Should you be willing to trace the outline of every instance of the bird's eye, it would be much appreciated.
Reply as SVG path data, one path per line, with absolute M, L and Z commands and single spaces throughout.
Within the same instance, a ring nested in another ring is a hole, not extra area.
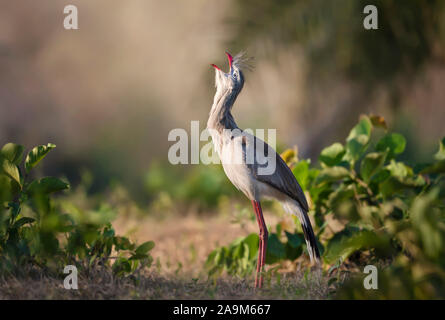
M 234 72 L 233 75 L 234 78 L 237 78 L 238 75 L 237 72 Z

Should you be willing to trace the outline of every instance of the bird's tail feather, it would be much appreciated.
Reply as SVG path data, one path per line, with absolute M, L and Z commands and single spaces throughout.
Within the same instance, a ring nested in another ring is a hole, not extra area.
M 291 200 L 292 201 L 286 201 L 283 205 L 284 209 L 289 213 L 294 214 L 298 217 L 301 224 L 307 246 L 307 248 L 310 258 L 311 262 L 317 265 L 321 266 L 321 260 L 319 250 L 317 244 L 315 235 L 313 230 L 311 224 L 309 217 L 306 211 L 295 201 Z
M 307 245 L 307 249 L 309 253 L 311 261 L 312 262 L 318 265 L 322 264 L 321 263 L 320 255 L 316 240 L 316 238 L 313 230 L 311 224 L 310 220 L 307 214 L 307 213 L 302 210 L 301 209 L 302 216 L 300 220 L 305 239 Z

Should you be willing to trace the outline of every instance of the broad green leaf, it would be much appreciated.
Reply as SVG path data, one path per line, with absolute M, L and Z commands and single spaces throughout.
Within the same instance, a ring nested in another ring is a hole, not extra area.
M 420 172 L 422 174 L 434 174 L 445 173 L 445 160 L 441 160 L 439 161 L 434 163 L 430 165 L 423 168 Z
M 124 258 L 118 258 L 115 262 L 112 267 L 113 272 L 114 272 L 118 275 L 120 275 L 126 273 L 131 272 L 131 265 L 128 259 Z
M 293 173 L 298 182 L 302 188 L 304 190 L 308 189 L 307 188 L 309 173 L 309 163 L 307 160 L 303 160 L 298 162 L 292 170 Z
M 49 194 L 51 193 L 65 190 L 69 188 L 69 184 L 66 183 L 59 179 L 55 177 L 46 177 L 38 180 L 34 180 L 29 186 L 27 191 L 29 195 L 42 194 Z
M 434 158 L 437 160 L 445 160 L 445 136 L 439 143 L 439 148 L 438 152 L 434 155 Z
M 113 240 L 116 250 L 131 250 L 133 249 L 133 245 L 128 238 L 124 237 L 115 237 Z
M 322 169 L 315 180 L 315 184 L 319 184 L 323 182 L 330 182 L 340 180 L 350 176 L 349 172 L 346 168 L 337 166 L 333 167 L 329 167 Z
M 353 139 L 357 138 L 364 135 L 365 136 L 369 138 L 371 134 L 372 126 L 372 124 L 370 120 L 367 116 L 363 116 L 357 125 L 353 127 L 348 136 L 347 141 Z
M 360 230 L 359 228 L 354 226 L 348 225 L 346 225 L 344 229 L 334 234 L 332 238 L 330 239 L 329 239 L 326 250 L 325 258 L 326 262 L 330 263 L 334 262 L 338 260 L 338 249 L 337 249 L 341 244 L 345 242 L 354 235 L 358 233 Z
M 105 238 L 111 238 L 115 236 L 115 231 L 113 229 L 109 229 L 105 231 L 104 230 L 103 234 Z
M 354 190 L 352 185 L 346 186 L 342 185 L 333 192 L 329 196 L 327 204 L 330 210 L 332 211 L 336 218 L 342 219 L 346 219 L 350 221 L 358 221 L 359 217 L 356 206 L 352 200 L 354 197 Z
M 6 143 L 8 144 L 4 145 L 0 152 L 3 156 L 3 157 L 7 159 L 12 163 L 18 166 L 20 164 L 24 150 L 24 146 L 12 143 Z
M 9 201 L 7 200 L 12 200 L 12 196 L 13 192 L 11 185 L 11 181 L 9 177 L 2 173 L 1 168 L 0 171 L 0 220 L 1 220 L 1 214 L 3 209 L 2 207 L 4 202 Z M 0 225 L 1 225 L 1 221 L 0 221 Z
M 301 246 L 304 242 L 304 235 L 302 234 L 293 234 L 286 231 L 285 232 L 286 236 L 288 240 L 288 244 L 293 248 L 297 248 Z
M 248 247 L 249 251 L 249 259 L 253 259 L 255 258 L 258 251 L 259 241 L 259 237 L 256 233 L 252 233 L 246 237 L 243 242 Z
M 385 152 L 384 151 L 388 150 L 388 157 L 392 158 L 394 155 L 402 153 L 405 149 L 406 144 L 406 140 L 401 134 L 395 133 L 391 133 L 386 135 L 380 139 L 376 146 L 376 150 Z
M 21 207 L 19 203 L 15 202 L 12 202 L 8 203 L 8 205 L 11 210 L 11 215 L 14 220 L 19 214 L 21 210 Z
M 445 238 L 443 236 L 443 231 L 438 223 L 441 219 L 439 210 L 435 206 L 439 192 L 437 187 L 425 195 L 417 197 L 414 201 L 411 210 L 410 209 L 413 225 L 417 229 L 422 241 L 424 253 L 431 258 L 438 258 L 443 254 L 443 250 Z
M 35 221 L 35 219 L 30 217 L 22 217 L 14 223 L 13 228 L 18 229 L 24 225 L 28 223 L 31 223 Z
M 421 176 L 408 176 L 400 177 L 391 175 L 388 179 L 379 184 L 379 189 L 381 194 L 386 197 L 392 195 L 397 192 L 406 189 L 420 187 L 425 185 L 425 179 Z
M 232 258 L 236 260 L 241 259 L 243 258 L 244 252 L 244 243 L 240 243 L 239 245 L 235 247 L 233 251 Z
M 365 182 L 368 183 L 373 175 L 383 166 L 386 157 L 386 153 L 378 152 L 374 152 L 366 155 L 361 162 L 361 166 L 360 171 L 362 177 Z
M 330 146 L 322 150 L 320 155 L 319 157 L 319 161 L 330 167 L 333 166 L 338 165 L 341 161 L 346 151 L 342 144 L 340 143 L 335 143 Z
M 4 173 L 6 175 L 14 181 L 21 187 L 20 173 L 18 167 L 13 163 L 9 160 L 1 155 L 0 156 L 0 173 Z
M 205 263 L 205 267 L 209 269 L 213 267 L 215 264 L 215 260 L 217 253 L 217 249 L 215 249 L 209 254 Z
M 136 254 L 139 255 L 145 254 L 150 251 L 150 250 L 154 248 L 155 244 L 153 241 L 148 241 L 137 247 L 137 249 L 135 251 Z
M 389 170 L 385 169 L 382 169 L 380 170 L 372 176 L 371 181 L 374 183 L 380 183 L 384 181 L 390 177 L 391 176 L 391 172 Z
M 140 253 L 136 253 L 130 256 L 129 260 L 139 260 L 144 259 L 150 257 L 146 254 Z
M 42 145 L 33 148 L 28 154 L 25 161 L 25 168 L 27 173 L 39 163 L 48 153 L 50 151 L 56 147 L 56 145 L 49 143 L 46 146 Z
M 296 247 L 292 246 L 288 241 L 285 246 L 286 259 L 293 260 L 298 259 L 296 258 L 300 257 L 303 252 L 303 246 L 301 245 Z
M 401 162 L 397 162 L 393 160 L 391 160 L 391 163 L 384 168 L 388 169 L 390 171 L 391 175 L 400 178 L 404 178 L 413 173 L 412 169 L 403 163 Z
M 328 263 L 333 263 L 339 260 L 344 261 L 352 254 L 357 251 L 372 249 L 374 248 L 386 252 L 390 250 L 390 245 L 389 240 L 386 236 L 382 235 L 378 235 L 374 232 L 365 230 L 359 232 L 349 237 L 343 237 L 336 241 L 331 244 L 331 240 L 328 247 L 327 254 L 325 257 L 325 261 Z
M 338 206 L 346 201 L 353 199 L 354 195 L 354 190 L 352 186 L 344 187 L 346 186 L 342 185 L 329 195 L 328 201 L 327 203 L 329 207 L 329 208 L 334 209 L 338 207 Z
M 268 242 L 268 247 L 266 253 L 266 263 L 270 264 L 278 261 L 285 258 L 286 255 L 285 248 L 284 244 L 279 240 L 278 236 L 274 233 L 273 233 L 269 235 Z
M 345 159 L 353 163 L 361 156 L 366 149 L 371 136 L 372 124 L 370 120 L 367 116 L 363 116 L 359 122 L 351 131 L 346 141 L 346 150 Z

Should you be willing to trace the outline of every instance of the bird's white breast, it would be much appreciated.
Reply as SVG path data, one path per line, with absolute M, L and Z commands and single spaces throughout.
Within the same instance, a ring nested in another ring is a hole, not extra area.
M 231 133 L 212 134 L 212 138 L 216 150 L 220 158 L 224 170 L 228 178 L 236 188 L 240 190 L 250 199 L 255 199 L 255 190 L 254 180 L 243 156 L 243 151 L 242 140 L 243 134 L 233 136 Z

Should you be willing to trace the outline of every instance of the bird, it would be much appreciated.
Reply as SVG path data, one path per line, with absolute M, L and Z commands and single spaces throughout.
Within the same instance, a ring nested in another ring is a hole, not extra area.
M 243 52 L 233 57 L 229 52 L 225 52 L 227 56 L 229 67 L 229 72 L 225 72 L 215 64 L 211 64 L 215 71 L 215 83 L 216 91 L 207 124 L 207 129 L 210 134 L 214 148 L 220 159 L 224 172 L 233 185 L 239 190 L 251 201 L 259 228 L 259 246 L 255 280 L 255 288 L 261 288 L 263 284 L 263 272 L 266 259 L 268 232 L 262 210 L 261 203 L 262 199 L 274 199 L 279 201 L 286 212 L 297 216 L 301 224 L 311 263 L 320 266 L 321 262 L 320 255 L 315 236 L 308 214 L 309 208 L 304 192 L 290 169 L 277 152 L 264 141 L 237 126 L 231 111 L 236 100 L 243 88 L 245 79 L 243 71 L 249 67 L 248 60 Z

